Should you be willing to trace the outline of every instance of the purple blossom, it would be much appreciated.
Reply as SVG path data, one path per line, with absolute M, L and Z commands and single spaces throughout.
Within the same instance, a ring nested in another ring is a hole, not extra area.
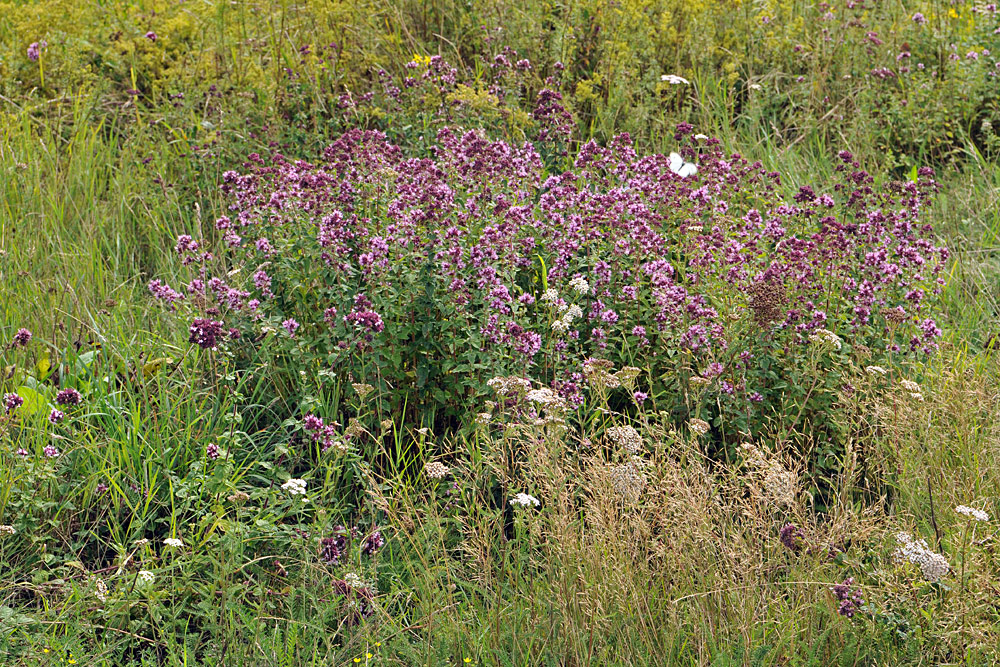
M 217 444 L 213 443 L 209 443 L 206 448 L 206 454 L 207 458 L 211 460 L 215 460 L 219 458 L 220 454 L 220 450 Z
M 781 528 L 779 535 L 781 543 L 792 552 L 798 552 L 802 547 L 805 537 L 804 533 L 794 524 L 788 523 Z
M 82 396 L 79 391 L 74 388 L 67 388 L 58 392 L 56 398 L 56 402 L 58 405 L 69 406 L 79 405 L 82 401 Z
M 26 347 L 32 338 L 32 332 L 25 328 L 20 328 L 15 334 L 11 342 L 11 346 L 15 348 L 20 347 Z
M 4 405 L 6 413 L 9 414 L 23 405 L 24 399 L 17 394 L 12 393 L 4 394 Z
M 853 578 L 848 577 L 842 583 L 834 585 L 831 589 L 835 596 L 839 602 L 838 611 L 839 614 L 848 618 L 853 618 L 855 614 L 859 612 L 865 603 L 861 591 L 860 587 L 855 588 L 855 582 Z
M 288 332 L 289 336 L 294 337 L 296 332 L 300 325 L 294 318 L 290 318 L 282 321 L 282 327 Z
M 52 409 L 48 417 L 48 421 L 54 425 L 58 424 L 65 418 L 65 413 L 57 409 Z
M 202 318 L 196 318 L 189 327 L 189 342 L 198 345 L 203 349 L 214 349 L 217 345 L 218 341 L 223 335 L 223 323 L 218 321 Z
M 153 42 L 157 41 L 158 37 L 156 33 L 152 31 L 148 31 L 145 35 L 146 38 Z
M 39 60 L 41 53 L 48 45 L 44 39 L 39 42 L 34 42 L 29 45 L 27 49 L 27 56 L 30 61 L 35 62 Z
M 385 544 L 385 540 L 380 530 L 376 528 L 364 539 L 361 548 L 361 553 L 365 555 L 372 556 Z
M 48 458 L 58 458 L 61 454 L 59 450 L 55 446 L 51 445 L 47 445 L 43 450 L 43 454 Z

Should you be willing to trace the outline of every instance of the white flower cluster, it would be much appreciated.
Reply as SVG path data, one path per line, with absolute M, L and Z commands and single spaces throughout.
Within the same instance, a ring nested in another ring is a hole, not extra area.
M 607 428 L 606 435 L 611 441 L 632 454 L 636 454 L 641 450 L 643 443 L 641 436 L 632 426 L 627 425 Z
M 450 470 L 445 464 L 435 461 L 431 462 L 427 462 L 424 467 L 425 473 L 430 479 L 442 479 L 449 474 Z
M 531 390 L 531 385 L 530 381 L 524 378 L 515 376 L 509 376 L 505 377 L 495 377 L 487 381 L 487 385 L 499 395 L 506 396 L 525 393 Z
M 492 413 L 488 412 L 482 412 L 478 413 L 475 420 L 476 424 L 484 426 L 488 425 L 491 421 L 493 417 Z
M 959 505 L 954 509 L 957 513 L 965 515 L 977 521 L 985 522 L 989 522 L 989 516 L 985 511 L 967 506 L 963 505 Z
M 530 506 L 534 506 L 536 507 L 540 505 L 540 501 L 532 495 L 522 492 L 517 494 L 509 501 L 511 505 Z
M 14 535 L 17 531 L 13 526 L 9 525 L 0 525 L 0 536 L 10 535 Z
M 587 294 L 590 290 L 590 286 L 587 280 L 581 276 L 577 276 L 570 280 L 570 287 L 580 294 Z
M 541 405 L 547 408 L 552 408 L 559 409 L 565 407 L 565 400 L 550 388 L 544 387 L 542 388 L 529 390 L 525 396 L 527 400 Z
M 144 570 L 140 570 L 137 574 L 136 585 L 140 587 L 151 585 L 155 580 L 155 576 L 152 572 Z
M 810 342 L 820 345 L 829 345 L 836 350 L 840 350 L 842 346 L 842 339 L 834 333 L 824 328 L 818 328 L 809 337 Z
M 924 539 L 914 540 L 907 532 L 899 532 L 896 536 L 897 541 L 900 545 L 894 553 L 895 560 L 904 561 L 918 566 L 924 579 L 930 582 L 937 582 L 949 572 L 949 565 L 944 556 L 931 550 Z
M 555 320 L 552 325 L 553 330 L 559 332 L 564 332 L 568 330 L 574 320 L 583 317 L 583 311 L 577 304 L 564 306 L 561 319 Z
M 685 78 L 678 75 L 670 74 L 661 74 L 661 81 L 667 83 L 671 85 L 687 85 L 691 82 Z
M 920 385 L 917 383 L 908 379 L 900 379 L 900 385 L 914 400 L 921 401 L 923 400 L 923 396 Z
M 867 366 L 865 369 L 868 374 L 875 376 L 875 375 L 884 376 L 889 372 L 884 368 L 880 366 Z
M 545 290 L 544 291 L 540 298 L 542 302 L 550 305 L 554 305 L 559 299 L 558 292 L 556 289 L 550 287 Z
M 164 545 L 168 547 L 179 548 L 185 546 L 182 540 L 178 538 L 168 538 L 164 540 Z
M 688 421 L 688 426 L 691 431 L 699 436 L 707 434 L 710 429 L 710 424 L 705 421 L 698 418 L 693 418 Z
M 281 485 L 281 488 L 287 491 L 292 496 L 300 495 L 305 496 L 307 484 L 303 479 L 293 478 Z

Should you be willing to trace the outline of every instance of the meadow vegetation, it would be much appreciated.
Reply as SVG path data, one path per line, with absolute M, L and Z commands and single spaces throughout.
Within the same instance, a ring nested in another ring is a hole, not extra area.
M 149 1 L 0 0 L 0 656 L 9 665 L 363 665 L 994 664 L 1000 642 L 997 500 L 1000 495 L 1000 375 L 997 365 L 1000 21 L 995 4 L 965 1 L 645 0 L 550 2 Z

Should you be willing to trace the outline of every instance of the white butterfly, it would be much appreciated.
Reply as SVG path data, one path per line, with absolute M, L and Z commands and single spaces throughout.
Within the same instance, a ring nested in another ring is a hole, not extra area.
M 683 178 L 695 175 L 698 169 L 694 163 L 686 162 L 684 160 L 678 153 L 672 152 L 669 156 L 669 166 L 671 171 Z

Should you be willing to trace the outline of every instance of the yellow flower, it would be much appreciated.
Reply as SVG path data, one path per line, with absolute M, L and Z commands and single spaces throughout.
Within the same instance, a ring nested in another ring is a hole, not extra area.
M 366 653 L 366 658 L 370 659 L 371 658 L 373 657 L 373 654 L 369 652 L 370 653 Z
M 949 16 L 952 18 L 958 18 L 958 16 L 959 16 L 957 12 L 954 8 L 950 8 L 952 9 L 949 9 Z
M 468 657 L 464 658 L 464 663 L 471 663 L 472 659 Z

